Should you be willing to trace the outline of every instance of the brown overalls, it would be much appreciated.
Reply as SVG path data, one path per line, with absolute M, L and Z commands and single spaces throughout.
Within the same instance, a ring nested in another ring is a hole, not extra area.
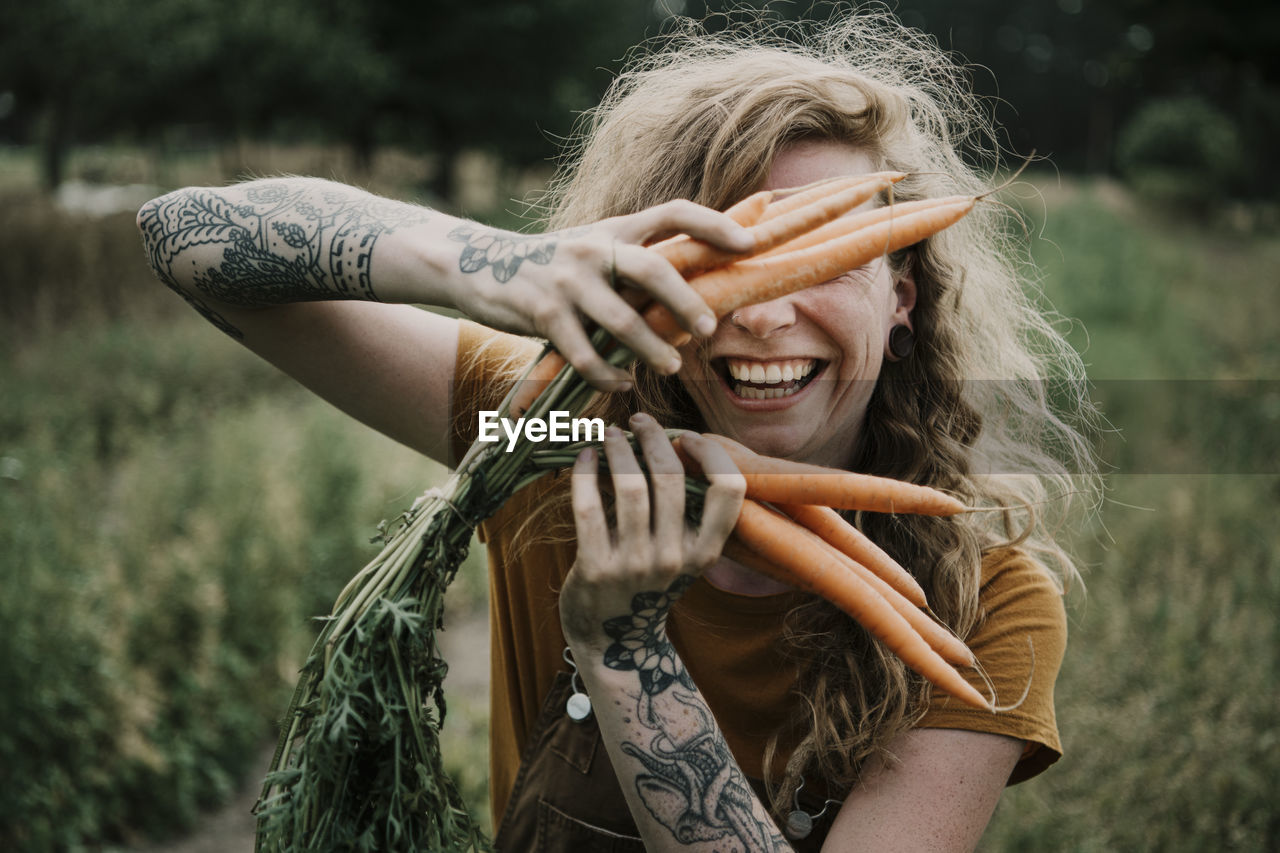
M 644 847 L 603 743 L 594 716 L 577 723 L 566 714 L 566 702 L 573 692 L 570 672 L 559 672 L 530 734 L 506 809 L 498 828 L 494 843 L 499 853 L 643 853 Z M 815 825 L 810 836 L 793 844 L 796 851 L 819 851 L 835 810 L 829 810 Z M 809 814 L 820 812 L 824 801 L 807 799 L 802 792 L 799 805 Z M 763 783 L 753 779 L 750 783 L 764 802 Z

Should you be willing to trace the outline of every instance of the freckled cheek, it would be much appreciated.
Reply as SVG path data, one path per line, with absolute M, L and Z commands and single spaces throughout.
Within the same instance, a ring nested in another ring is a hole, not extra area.
M 840 350 L 843 357 L 840 373 L 844 379 L 873 379 L 878 375 L 882 361 L 884 342 L 884 320 L 867 299 L 857 299 L 853 306 L 848 299 L 825 306 L 815 306 L 815 310 L 823 312 L 815 315 L 823 317 L 823 326 L 827 334 Z
M 861 393 L 864 385 L 869 386 L 878 378 L 882 364 L 881 352 L 873 346 L 870 340 L 859 341 L 859 348 L 854 356 L 847 359 L 841 370 L 841 378 L 846 381 L 855 384 Z

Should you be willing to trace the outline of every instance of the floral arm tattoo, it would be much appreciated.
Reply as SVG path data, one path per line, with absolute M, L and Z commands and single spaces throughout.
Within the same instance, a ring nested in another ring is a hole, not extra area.
M 380 236 L 428 220 L 431 212 L 415 206 L 386 200 L 353 189 L 303 180 L 285 179 L 256 182 L 233 201 L 227 194 L 205 189 L 180 190 L 149 202 L 138 215 L 150 263 L 160 279 L 224 332 L 240 339 L 242 333 L 214 311 L 204 297 L 233 305 L 258 306 L 327 299 L 378 300 L 371 273 L 375 246 Z M 192 255 L 189 250 L 210 246 L 221 250 L 210 264 L 207 255 Z M 180 267 L 190 286 L 181 285 Z
M 634 694 L 636 721 L 649 735 L 647 742 L 623 741 L 620 749 L 642 766 L 635 778 L 636 793 L 656 822 L 668 829 L 679 843 L 687 845 L 714 842 L 714 849 L 777 852 L 791 849 L 759 802 L 730 751 L 714 719 L 666 634 L 665 625 L 668 609 L 692 581 L 693 576 L 683 576 L 664 592 L 638 593 L 631 602 L 631 613 L 604 622 L 603 631 L 614 641 L 605 651 L 604 662 L 609 669 L 637 672 L 640 690 Z

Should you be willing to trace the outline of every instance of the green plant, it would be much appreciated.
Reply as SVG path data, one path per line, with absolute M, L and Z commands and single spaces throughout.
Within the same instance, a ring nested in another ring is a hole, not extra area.
M 0 631 L 0 776 L 0 848 L 56 851 L 141 835 L 159 837 L 179 832 L 237 787 L 272 731 L 322 601 L 331 601 L 353 557 L 369 551 L 375 523 L 401 497 L 439 475 L 437 465 L 368 432 L 249 358 L 193 316 L 166 327 L 78 326 L 49 336 L 45 346 L 5 358 L 0 387 L 6 406 L 0 420 Z

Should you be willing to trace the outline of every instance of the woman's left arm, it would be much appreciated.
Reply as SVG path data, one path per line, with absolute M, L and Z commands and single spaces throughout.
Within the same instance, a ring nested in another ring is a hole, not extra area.
M 877 850 L 940 853 L 971 851 L 977 846 L 1024 746 L 1023 740 L 996 734 L 956 729 L 922 728 L 908 732 L 894 741 L 889 749 L 896 759 L 891 765 L 875 761 L 842 804 L 822 849 L 826 852 Z
M 685 472 L 661 429 L 652 419 L 642 415 L 632 419 L 649 474 L 646 478 L 624 438 L 614 429 L 606 434 L 604 449 L 616 498 L 616 526 L 608 525 L 600 493 L 594 451 L 584 452 L 574 470 L 573 497 L 579 552 L 560 596 L 561 622 L 593 706 L 606 748 L 648 851 L 735 849 L 751 851 L 783 851 L 791 849 L 750 787 L 705 702 L 665 633 L 668 609 L 693 579 L 716 559 L 737 517 L 746 485 L 720 446 L 690 434 L 681 447 L 698 461 L 710 481 L 700 525 L 694 530 L 684 522 Z

